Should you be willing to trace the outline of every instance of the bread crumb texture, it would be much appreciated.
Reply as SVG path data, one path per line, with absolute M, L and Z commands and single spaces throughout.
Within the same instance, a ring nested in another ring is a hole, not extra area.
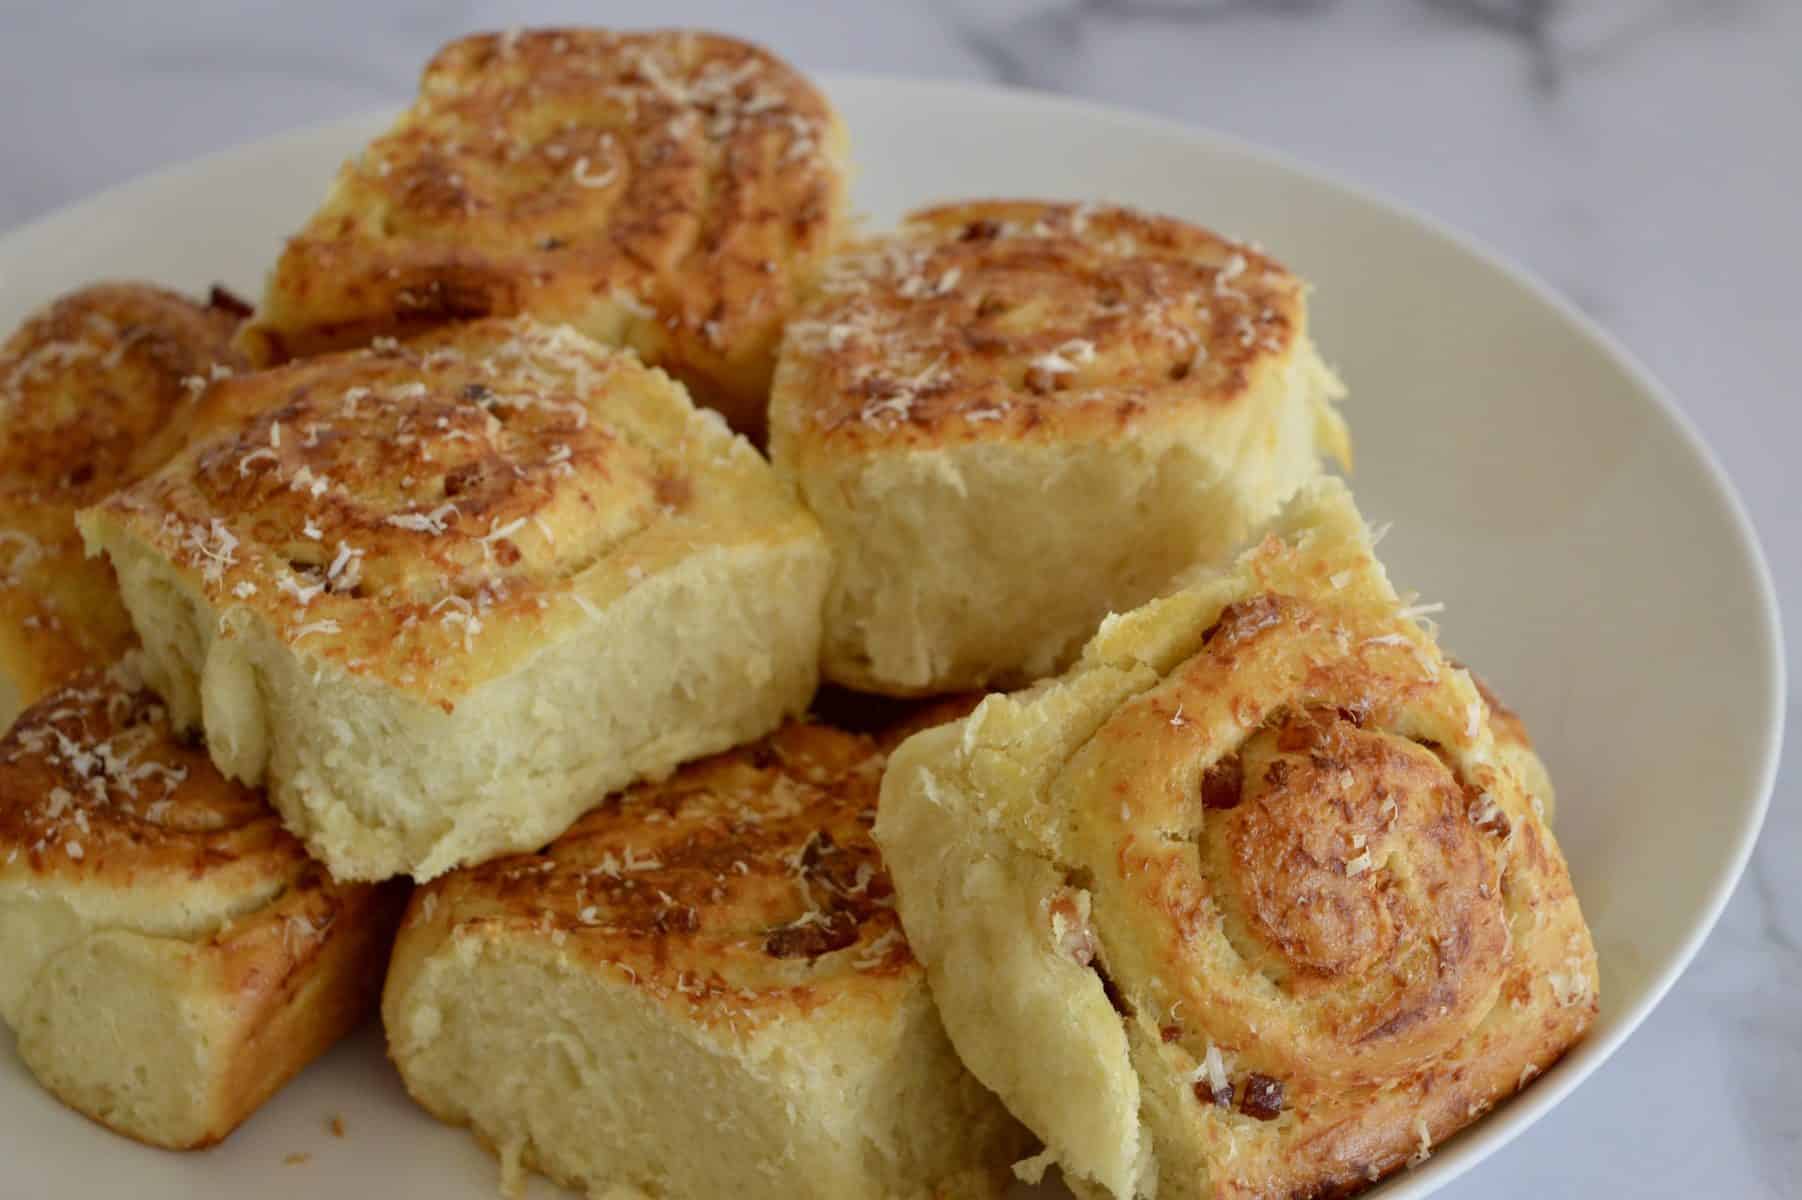
M 997 1195 L 1028 1140 L 995 1098 L 966 1072 L 951 1049 L 894 911 L 891 885 L 869 834 L 885 755 L 875 738 L 794 722 L 767 738 L 609 797 L 546 850 L 458 871 L 419 890 L 404 927 L 383 1002 L 391 1053 L 415 1099 L 444 1120 L 468 1126 L 508 1164 L 528 1166 L 592 1194 L 790 1197 Z
M 230 778 L 266 784 L 289 826 L 339 878 L 431 877 L 455 865 L 543 844 L 564 830 L 595 795 L 763 733 L 806 704 L 814 685 L 828 554 L 817 528 L 751 447 L 662 373 L 565 328 L 522 319 L 480 322 L 218 382 L 216 403 L 241 415 L 153 476 L 80 516 L 90 546 L 107 551 L 176 726 L 204 729 L 215 761 Z

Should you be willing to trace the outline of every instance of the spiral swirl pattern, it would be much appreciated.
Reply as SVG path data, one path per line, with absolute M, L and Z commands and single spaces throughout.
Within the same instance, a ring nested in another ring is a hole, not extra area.
M 1252 554 L 1192 651 L 1153 687 L 1120 706 L 1070 766 L 1105 803 L 1083 806 L 1072 851 L 1093 873 L 1094 937 L 1129 1011 L 1146 1014 L 1134 1051 L 1137 1066 L 1194 1081 L 1190 1120 L 1246 1129 L 1256 1150 L 1219 1169 L 1222 1177 L 1285 1179 L 1298 1142 L 1319 1158 L 1309 1168 L 1346 1187 L 1420 1153 L 1546 1065 L 1586 1028 L 1595 1007 L 1594 955 L 1564 867 L 1525 779 L 1498 745 L 1484 696 L 1399 609 L 1357 536 L 1331 547 L 1328 527 L 1304 553 L 1277 539 Z M 1347 534 L 1356 514 L 1337 513 Z
M 174 878 L 239 874 L 258 888 L 280 890 L 307 866 L 306 855 L 258 793 L 226 781 L 214 770 L 204 749 L 175 735 L 161 701 L 124 665 L 107 672 L 87 671 L 31 708 L 0 741 L 0 841 L 37 870 L 60 870 L 91 878 L 140 878 L 147 872 Z
M 1506 815 L 1479 823 L 1487 795 L 1513 788 L 1509 808 L 1526 806 L 1515 784 L 1484 764 L 1441 758 L 1475 740 L 1434 679 L 1406 646 L 1383 643 L 1346 658 L 1338 650 L 1343 628 L 1330 614 L 1288 597 L 1268 594 L 1228 607 L 1207 646 L 1151 698 L 1114 718 L 1137 754 L 1194 781 L 1181 805 L 1160 771 L 1135 772 L 1122 791 L 1120 838 L 1130 904 L 1155 904 L 1171 923 L 1169 977 L 1183 982 L 1169 1002 L 1204 1016 L 1210 1040 L 1247 1048 L 1247 1059 L 1273 1078 L 1326 1077 L 1357 1084 L 1380 1082 L 1432 1060 L 1468 1035 L 1494 1006 L 1508 954 L 1508 918 L 1502 884 Z
M 1346 1194 L 1401 1166 L 1518 1089 L 1581 1037 L 1598 1011 L 1594 948 L 1536 791 L 1544 777 L 1517 721 L 1491 722 L 1499 706 L 1445 658 L 1387 581 L 1343 484 L 1312 484 L 1236 567 L 1106 623 L 1068 674 L 1016 697 L 992 697 L 957 729 L 918 737 L 894 754 L 877 833 L 894 872 L 911 943 L 930 969 L 959 1052 L 1035 1127 L 1067 1170 L 1122 1195 L 1143 1193 L 1154 1170 L 1158 1195 L 1203 1198 Z M 978 974 L 997 958 L 1013 964 L 1002 982 Z M 989 886 L 981 913 L 960 904 L 965 893 Z M 1051 1081 L 1084 1078 L 1080 1100 Z
M 1246 407 L 1252 394 L 1295 361 L 1312 362 L 1302 282 L 1257 249 L 1171 218 L 1116 207 L 979 200 L 912 213 L 895 235 L 873 240 L 831 262 L 817 292 L 788 331 L 773 425 L 798 446 L 846 449 L 866 444 L 1005 439 L 1157 425 L 1185 413 Z M 1344 435 L 1335 424 L 1333 452 L 1344 458 Z
M 562 328 L 521 320 L 477 322 L 403 344 L 381 340 L 371 349 L 315 359 L 219 384 L 213 404 L 237 411 L 239 419 L 159 474 L 108 502 L 104 511 L 127 521 L 223 609 L 252 611 L 290 645 L 430 695 L 450 695 L 528 654 L 547 622 L 578 622 L 607 595 L 582 596 L 598 563 L 623 587 L 679 556 L 708 521 L 781 522 L 758 503 L 770 487 L 729 500 L 730 483 L 762 466 L 718 428 L 699 438 L 688 403 L 663 375 Z
M 677 372 L 738 424 L 760 428 L 777 335 L 799 287 L 836 236 L 843 207 L 842 132 L 827 102 L 797 73 L 761 49 L 711 34 L 539 30 L 512 35 L 479 35 L 452 42 L 428 65 L 413 109 L 344 169 L 324 206 L 284 251 L 249 340 L 261 358 L 275 361 L 356 344 L 382 333 L 404 336 L 445 321 L 526 313 L 571 323 L 598 340 L 623 343 Z
M 27 709 L 0 742 L 0 892 L 22 887 L 27 901 L 62 895 L 77 918 L 98 926 L 205 943 L 270 986 L 320 952 L 333 926 L 370 919 L 378 928 L 399 897 L 393 890 L 333 882 L 282 824 L 261 793 L 227 780 L 213 766 L 204 746 L 175 732 L 163 703 L 143 682 L 133 655 L 106 669 L 87 669 Z M 374 927 L 338 930 L 359 943 L 382 938 Z M 12 983 L 26 987 L 34 963 L 19 959 Z

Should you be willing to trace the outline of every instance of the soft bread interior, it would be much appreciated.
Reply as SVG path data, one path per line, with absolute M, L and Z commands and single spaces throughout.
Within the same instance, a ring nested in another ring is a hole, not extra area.
M 874 1011 L 828 1002 L 803 1020 L 760 1027 L 708 1025 L 671 1014 L 688 1002 L 662 1003 L 631 983 L 624 972 L 560 953 L 548 939 L 520 935 L 449 937 L 423 953 L 403 952 L 383 1000 L 390 1050 L 416 1100 L 446 1122 L 468 1125 L 500 1155 L 506 1187 L 528 1166 L 597 1195 L 729 1196 L 744 1200 L 781 1200 L 994 1193 L 990 1172 L 967 1165 L 993 1159 L 994 1122 L 968 1119 L 993 1105 L 958 1064 L 920 980 L 901 1004 Z
M 193 990 L 181 943 L 115 928 L 72 940 L 47 959 L 12 1016 L 22 1060 L 47 1088 L 74 1108 L 107 1125 L 156 1144 L 183 1146 L 214 1141 L 226 1131 L 212 1128 L 213 1093 L 222 1067 L 208 1033 L 220 1019 L 210 1008 L 221 1001 Z
M 212 756 L 224 774 L 247 783 L 267 781 L 286 822 L 339 879 L 378 879 L 405 872 L 425 880 L 468 861 L 540 846 L 561 832 L 598 794 L 753 738 L 804 708 L 813 691 L 819 612 L 811 598 L 822 593 L 828 568 L 824 548 L 811 537 L 697 552 L 598 607 L 579 632 L 550 644 L 520 669 L 477 688 L 449 713 L 283 646 L 257 623 L 214 618 L 177 569 L 131 536 L 107 539 L 135 622 L 144 633 L 150 681 L 167 697 L 174 722 L 196 728 L 205 714 Z
M 45 972 L 65 953 L 79 953 L 82 941 L 109 934 L 130 935 L 181 945 L 206 938 L 227 922 L 265 907 L 281 892 L 283 883 L 272 877 L 258 886 L 228 890 L 200 884 L 148 906 L 128 889 L 89 887 L 23 887 L 0 883 L 0 946 L 6 947 L 6 969 L 0 972 L 0 1016 L 17 1029 L 24 1012 L 44 996 L 55 996 L 54 979 Z
M 1048 907 L 1066 881 L 1052 860 L 1008 838 L 1009 826 L 977 810 L 971 778 L 947 779 L 934 767 L 966 750 L 995 746 L 988 755 L 991 770 L 1020 777 L 1039 769 L 1055 771 L 1081 739 L 1062 746 L 1034 743 L 1031 731 L 1010 726 L 1017 709 L 1006 697 L 993 697 L 963 723 L 931 730 L 909 739 L 890 759 L 876 833 L 888 860 L 907 862 L 909 886 L 898 897 L 909 937 L 926 963 L 946 1028 L 971 1070 L 999 1093 L 1023 1122 L 1044 1138 L 1053 1159 L 1116 1197 L 1145 1193 L 1152 1158 L 1140 1117 L 1140 1086 L 1130 1061 L 1126 1033 L 1095 972 L 1065 956 L 1046 933 Z M 1020 1054 L 1018 1038 L 1028 1031 L 1035 1050 Z
M 1319 454 L 1350 455 L 1332 399 L 1341 389 L 1306 343 L 1259 399 L 1213 421 L 1209 438 L 1197 440 L 1179 425 L 1095 441 L 985 441 L 845 458 L 787 452 L 796 483 L 839 554 L 839 568 L 828 606 L 824 670 L 836 682 L 876 691 L 907 695 L 984 685 L 1018 686 L 1066 667 L 1109 611 L 1125 611 L 1161 593 L 1187 566 L 1223 560 L 1298 487 L 1319 473 Z
M 44 1086 L 70 1107 L 133 1139 L 177 1150 L 207 1146 L 223 1138 L 292 1076 L 366 1015 L 377 984 L 402 895 L 391 889 L 345 899 L 328 920 L 307 917 L 308 899 L 274 879 L 230 891 L 201 882 L 178 897 L 191 903 L 152 902 L 126 888 L 0 883 L 0 944 L 7 952 L 7 969 L 0 973 L 0 1013 L 16 1033 L 20 1058 Z

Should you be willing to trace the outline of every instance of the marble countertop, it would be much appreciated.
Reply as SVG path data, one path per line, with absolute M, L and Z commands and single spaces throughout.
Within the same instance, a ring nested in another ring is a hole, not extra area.
M 0 230 L 152 168 L 304 124 L 403 102 L 424 59 L 439 43 L 467 29 L 556 22 L 707 25 L 761 40 L 805 68 L 990 80 L 1077 94 L 1210 126 L 1327 168 L 1460 228 L 1549 281 L 1616 335 L 1672 389 L 1722 461 L 1751 510 L 1777 579 L 1791 639 L 1788 762 L 1752 868 L 1694 966 L 1635 1037 L 1557 1112 L 1449 1189 L 1460 1200 L 1498 1200 L 1519 1195 L 1794 1196 L 1802 1181 L 1802 598 L 1802 509 L 1788 456 L 1802 436 L 1795 375 L 1784 365 L 1802 330 L 1802 223 L 1802 7 L 1791 0 L 948 0 L 925 4 L 663 0 L 655 4 L 532 3 L 173 0 L 159 4 L 68 0 L 0 9 Z

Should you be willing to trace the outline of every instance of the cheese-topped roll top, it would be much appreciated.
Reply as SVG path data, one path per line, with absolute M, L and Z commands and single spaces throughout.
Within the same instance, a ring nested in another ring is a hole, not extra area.
M 765 739 L 607 798 L 544 851 L 456 872 L 422 890 L 409 913 L 383 1003 L 392 1054 L 416 1099 L 445 1120 L 468 1125 L 511 1166 L 531 1165 L 576 1188 L 624 1187 L 666 1195 L 926 1196 L 953 1182 L 997 1185 L 1021 1135 L 996 1102 L 962 1070 L 945 1039 L 895 913 L 890 880 L 869 834 L 885 755 L 872 738 L 799 722 Z M 532 1085 L 554 1077 L 558 1091 Z
M 806 723 L 789 725 L 766 742 L 697 763 L 663 784 L 643 784 L 606 798 L 540 854 L 504 859 L 456 873 L 425 892 L 414 916 L 442 912 L 451 926 L 550 927 L 578 936 L 581 955 L 628 968 L 620 973 L 648 992 L 704 1019 L 778 1020 L 842 992 L 883 995 L 897 978 L 918 974 L 893 909 L 892 886 L 869 833 L 884 759 L 870 739 Z
M 771 456 L 820 517 L 842 560 L 829 608 L 826 673 L 854 687 L 903 694 L 1029 681 L 1066 663 L 1102 616 L 1146 601 L 1186 567 L 1225 555 L 1319 468 L 1323 455 L 1349 459 L 1345 428 L 1331 403 L 1342 391 L 1308 339 L 1303 283 L 1262 252 L 1175 219 L 1115 207 L 978 200 L 916 212 L 894 235 L 873 239 L 833 260 L 787 335 L 772 400 Z
M 1246 424 L 1261 395 L 1302 387 L 1314 439 L 1296 452 L 1350 458 L 1343 423 L 1327 402 L 1340 391 L 1308 341 L 1304 283 L 1263 251 L 1173 218 L 1112 206 L 976 200 L 916 211 L 893 236 L 875 238 L 831 261 L 794 331 L 798 392 L 783 410 L 781 429 L 795 453 L 835 454 L 907 444 L 935 448 L 947 441 L 1055 440 L 1197 421 L 1227 431 Z
M 221 400 L 249 413 L 141 484 L 82 515 L 88 537 L 111 555 L 177 725 L 205 728 L 215 760 L 235 779 L 270 782 L 275 803 L 333 871 L 352 878 L 423 872 L 548 841 L 601 789 L 763 732 L 811 694 L 826 559 L 816 528 L 752 449 L 661 372 L 566 329 L 523 320 L 472 322 L 404 344 L 388 341 L 219 384 Z
M 343 168 L 320 210 L 289 244 L 276 267 L 247 343 L 263 362 L 356 345 L 379 333 L 405 335 L 448 321 L 523 313 L 571 323 L 593 338 L 629 346 L 675 373 L 746 431 L 760 430 L 777 337 L 799 288 L 837 237 L 844 212 L 844 133 L 828 102 L 794 69 L 755 46 L 714 34 L 680 31 L 538 30 L 466 37 L 447 45 L 426 68 L 417 100 L 393 127 Z
M 20 1057 L 46 1087 L 74 1109 L 133 1138 L 177 1149 L 208 1144 L 225 1136 L 280 1085 L 356 1023 L 373 1000 L 402 896 L 391 889 L 335 884 L 283 827 L 262 796 L 220 777 L 201 746 L 178 736 L 129 659 L 106 671 L 86 670 L 30 707 L 0 743 L 0 943 L 9 966 L 0 982 L 0 1014 L 17 1034 Z
M 129 622 L 107 564 L 86 559 L 72 518 L 74 511 L 149 473 L 175 454 L 205 421 L 204 395 L 210 381 L 233 374 L 242 364 L 230 344 L 243 309 L 222 291 L 204 305 L 147 284 L 111 283 L 90 286 L 60 298 L 29 318 L 0 348 L 0 729 L 24 706 L 83 666 L 108 663 L 133 643 Z

